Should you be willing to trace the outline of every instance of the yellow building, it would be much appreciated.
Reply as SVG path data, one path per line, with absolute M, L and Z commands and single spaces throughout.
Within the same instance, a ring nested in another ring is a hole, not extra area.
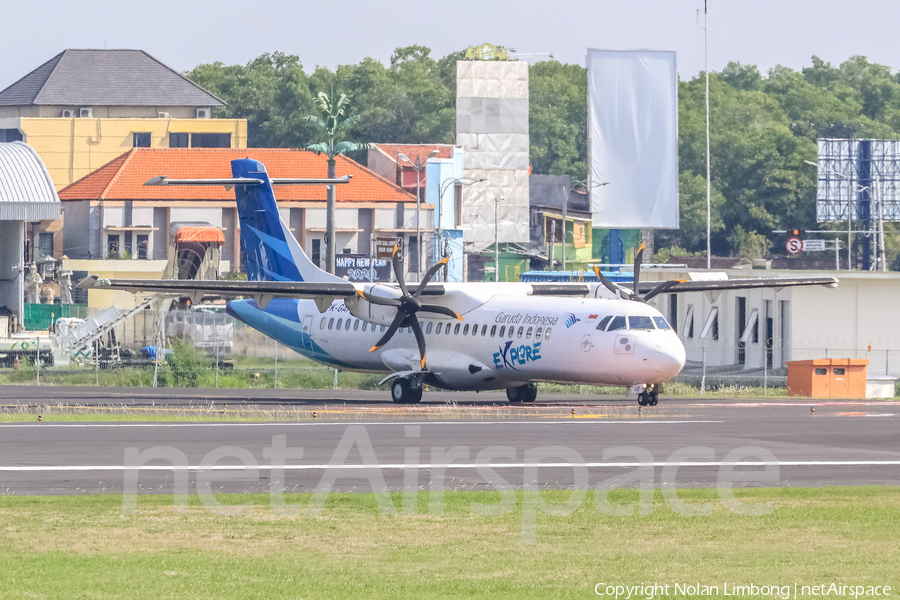
M 57 190 L 71 184 L 134 147 L 162 147 L 246 148 L 247 139 L 246 119 L 211 119 L 212 111 L 224 102 L 141 50 L 65 50 L 0 92 L 0 142 L 24 141 L 34 148 L 45 164 Z
M 139 147 L 168 148 L 247 148 L 247 124 L 245 119 L 212 119 L 213 110 L 224 105 L 223 101 L 141 50 L 69 50 L 62 52 L 0 92 L 0 142 L 24 141 L 34 149 L 43 161 L 57 191 L 76 181 L 132 149 Z M 26 234 L 26 261 L 39 260 L 45 256 L 62 257 L 61 220 L 28 224 Z

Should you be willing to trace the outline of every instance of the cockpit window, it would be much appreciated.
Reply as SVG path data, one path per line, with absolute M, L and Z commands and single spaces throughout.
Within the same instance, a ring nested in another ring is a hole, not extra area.
M 653 320 L 648 316 L 628 316 L 629 325 L 629 329 L 655 329 L 653 324 Z
M 664 317 L 660 316 L 653 317 L 653 319 L 659 329 L 671 329 L 670 325 L 666 321 Z
M 606 327 L 606 326 L 612 318 L 612 316 L 606 316 L 599 322 L 596 328 L 597 330 L 604 331 Z
M 625 317 L 621 316 L 617 316 L 612 319 L 608 331 L 612 331 L 626 329 L 627 326 Z

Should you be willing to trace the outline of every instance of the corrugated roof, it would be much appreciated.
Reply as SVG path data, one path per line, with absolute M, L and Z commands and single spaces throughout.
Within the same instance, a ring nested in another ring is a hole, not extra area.
M 141 50 L 79 50 L 67 49 L 0 92 L 0 105 L 125 106 L 220 106 L 225 103 L 182 75 Z
M 452 145 L 442 144 L 433 145 L 411 144 L 373 144 L 396 162 L 398 154 L 402 153 L 408 157 L 411 161 L 423 164 L 431 151 L 435 150 L 439 151 L 434 158 L 451 158 L 451 153 Z M 406 161 L 400 160 L 399 165 L 406 167 L 412 168 Z
M 143 183 L 155 176 L 165 175 L 172 179 L 232 178 L 231 161 L 240 158 L 251 158 L 264 163 L 271 178 L 327 178 L 327 157 L 310 152 L 290 149 L 221 149 L 135 148 L 60 191 L 58 196 L 63 200 L 208 200 L 213 201 L 234 200 L 234 192 L 217 186 L 195 186 L 147 187 Z M 336 198 L 338 202 L 414 202 L 416 197 L 350 159 L 339 155 L 336 166 L 336 176 L 353 175 L 351 182 L 337 186 Z M 278 201 L 326 201 L 326 186 L 280 186 L 275 191 Z
M 43 163 L 35 151 L 24 142 L 0 143 L 0 220 L 54 220 L 60 218 L 60 202 L 51 179 Z

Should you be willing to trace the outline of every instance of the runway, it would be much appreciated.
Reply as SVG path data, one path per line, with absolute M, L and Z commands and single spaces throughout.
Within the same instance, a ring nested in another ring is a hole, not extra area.
M 670 399 L 638 412 L 633 400 L 583 399 L 579 404 L 556 398 L 517 410 L 488 397 L 449 407 L 436 401 L 400 410 L 382 400 L 383 393 L 355 392 L 330 409 L 306 391 L 290 390 L 305 411 L 315 404 L 323 414 L 318 419 L 289 422 L 0 423 L 0 494 L 162 493 L 197 488 L 198 483 L 216 492 L 329 491 L 371 491 L 496 489 L 505 485 L 530 489 L 636 485 L 623 479 L 630 474 L 653 478 L 654 486 L 716 487 L 723 477 L 735 479 L 734 486 L 900 485 L 900 404 L 880 401 L 816 402 L 814 413 L 810 402 Z M 146 389 L 115 398 L 115 404 L 147 404 Z M 2 404 L 35 400 L 2 388 Z M 256 405 L 287 402 L 280 395 L 252 398 Z M 87 399 L 69 396 L 61 401 L 76 403 Z M 194 402 L 185 394 L 169 400 Z M 82 388 L 75 394 L 98 392 Z

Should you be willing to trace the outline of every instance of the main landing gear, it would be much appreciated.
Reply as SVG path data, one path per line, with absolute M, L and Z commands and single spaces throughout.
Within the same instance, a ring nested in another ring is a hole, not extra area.
M 644 386 L 644 390 L 639 393 L 638 398 L 638 402 L 640 406 L 654 406 L 658 404 L 658 397 L 659 393 L 654 384 L 648 384 Z
M 506 392 L 509 402 L 515 404 L 524 402 L 527 403 L 531 403 L 536 400 L 537 392 L 537 388 L 536 384 L 527 384 L 525 385 L 506 389 Z
M 410 379 L 402 377 L 398 377 L 393 381 L 391 389 L 392 398 L 395 403 L 402 404 L 416 404 L 421 401 L 423 393 L 423 388 L 419 378 Z

